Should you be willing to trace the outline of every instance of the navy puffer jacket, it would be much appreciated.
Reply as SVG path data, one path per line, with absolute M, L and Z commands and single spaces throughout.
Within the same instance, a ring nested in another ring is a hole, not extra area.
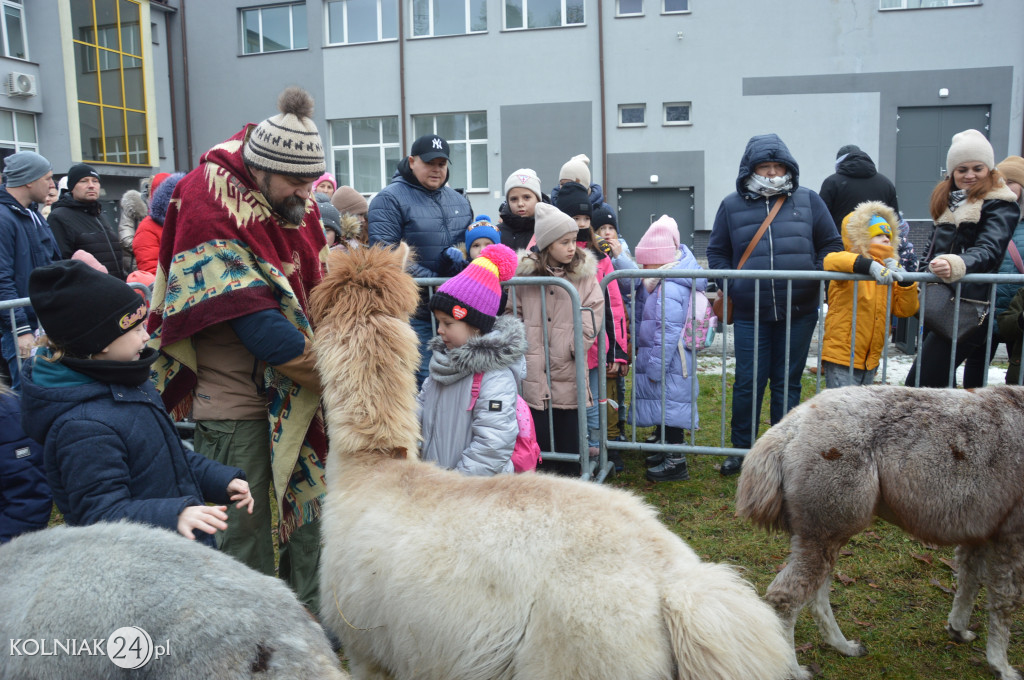
M 707 250 L 709 269 L 736 269 L 744 252 L 780 195 L 767 198 L 748 190 L 745 185 L 755 166 L 767 162 L 777 162 L 787 166 L 794 186 L 780 211 L 758 243 L 744 266 L 743 270 L 822 271 L 825 254 L 842 250 L 842 241 L 826 206 L 817 193 L 799 185 L 799 168 L 786 146 L 776 134 L 751 137 L 742 158 L 736 183 L 737 190 L 722 201 L 715 219 Z M 782 321 L 787 315 L 787 280 L 760 280 L 760 321 Z M 732 279 L 728 288 L 736 319 L 753 320 L 755 309 L 755 279 Z M 817 312 L 819 303 L 819 281 L 796 281 L 792 283 L 792 318 Z
M 468 200 L 446 184 L 435 190 L 429 190 L 419 183 L 411 171 L 406 157 L 401 160 L 390 184 L 379 192 L 370 203 L 368 213 L 368 242 L 371 247 L 375 244 L 395 245 L 402 240 L 415 249 L 416 261 L 410 272 L 416 277 L 437 277 L 440 269 L 439 259 L 442 252 L 450 246 L 463 243 L 466 229 L 473 219 L 472 209 Z
M 30 439 L 23 431 L 20 420 L 20 405 L 18 397 L 14 393 L 0 391 L 0 544 L 5 543 L 22 533 L 45 528 L 51 515 L 52 499 L 43 468 L 43 447 Z
M 233 478 L 245 478 L 240 469 L 223 465 L 185 448 L 152 383 L 146 379 L 140 386 L 100 383 L 64 366 L 38 357 L 28 367 L 23 384 L 22 425 L 31 438 L 44 444 L 44 467 L 55 501 L 70 526 L 126 519 L 176 531 L 178 515 L 185 507 L 211 501 L 222 505 L 229 502 L 227 486 Z M 214 536 L 195 530 L 195 539 L 214 547 Z

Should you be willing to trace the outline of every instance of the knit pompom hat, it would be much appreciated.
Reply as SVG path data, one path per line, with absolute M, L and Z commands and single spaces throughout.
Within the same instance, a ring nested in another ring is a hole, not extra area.
M 573 157 L 562 166 L 559 173 L 559 181 L 564 180 L 569 180 L 580 183 L 586 187 L 589 187 L 591 182 L 591 173 L 589 167 L 590 160 L 585 154 L 580 154 Z
M 635 248 L 635 256 L 637 263 L 642 264 L 661 265 L 673 261 L 679 250 L 680 235 L 676 221 L 667 215 L 662 215 L 659 219 L 652 223 Z
M 529 168 L 521 168 L 510 174 L 505 183 L 504 188 L 504 192 L 506 200 L 510 191 L 515 188 L 524 188 L 529 190 L 535 194 L 538 201 L 542 201 L 541 183 L 539 177 L 535 171 Z
M 428 306 L 431 311 L 443 311 L 486 334 L 492 329 L 499 310 L 501 295 L 500 282 L 509 280 L 514 275 L 517 265 L 517 256 L 513 250 L 501 244 L 492 244 L 483 249 L 480 256 L 474 259 L 461 273 L 442 284 L 431 298 Z
M 1008 157 L 998 164 L 997 168 L 1007 181 L 1015 182 L 1020 185 L 1024 186 L 1024 158 L 1015 155 Z
M 474 242 L 479 239 L 484 238 L 490 239 L 494 245 L 500 242 L 500 234 L 497 228 L 491 222 L 491 218 L 487 215 L 481 214 L 476 216 L 474 222 L 468 226 L 465 235 L 465 245 L 466 253 L 468 254 Z
M 101 350 L 146 319 L 147 303 L 124 282 L 113 276 L 96 270 L 80 260 L 66 260 L 34 269 L 29 276 L 29 299 L 49 339 L 72 356 L 84 358 Z
M 293 86 L 284 90 L 278 98 L 278 107 L 281 113 L 263 121 L 253 128 L 247 136 L 243 148 L 243 160 L 250 167 L 273 173 L 303 178 L 316 179 L 325 173 L 326 167 L 323 144 L 315 124 L 311 118 L 313 111 L 313 100 L 309 93 L 298 87 Z
M 325 181 L 329 182 L 331 186 L 330 196 L 337 190 L 337 182 L 333 174 L 329 172 L 326 172 L 314 181 L 313 186 L 315 188 Z
M 973 129 L 969 129 L 953 135 L 952 143 L 947 155 L 946 171 L 951 175 L 956 167 L 963 163 L 972 161 L 984 163 L 990 170 L 995 169 L 994 150 L 987 138 L 980 131 Z
M 368 204 L 365 198 L 352 187 L 347 185 L 340 187 L 336 190 L 331 198 L 331 203 L 341 214 L 362 215 L 368 213 Z
M 537 204 L 535 211 L 535 226 L 534 230 L 537 250 L 542 251 L 559 239 L 567 234 L 577 234 L 578 227 L 574 219 L 550 204 L 541 202 Z
M 589 193 L 586 187 L 576 182 L 571 182 L 561 186 L 556 196 L 555 201 L 556 207 L 571 217 L 582 215 L 591 216 L 593 207 L 589 198 Z

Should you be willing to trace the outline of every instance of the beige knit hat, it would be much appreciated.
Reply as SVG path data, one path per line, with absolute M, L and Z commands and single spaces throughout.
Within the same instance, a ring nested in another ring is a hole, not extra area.
M 326 166 L 322 140 L 311 117 L 313 112 L 313 100 L 309 93 L 299 87 L 294 86 L 284 89 L 278 99 L 278 107 L 282 113 L 262 121 L 247 134 L 243 149 L 243 161 L 251 167 L 273 173 L 312 179 L 316 179 L 325 173 Z
M 554 206 L 542 202 L 537 204 L 534 217 L 535 221 L 535 230 L 536 246 L 538 251 L 542 251 L 560 238 L 570 233 L 575 234 L 579 231 L 575 220 Z
M 529 190 L 535 194 L 538 201 L 543 201 L 542 197 L 541 182 L 536 172 L 529 168 L 522 168 L 516 170 L 510 174 L 505 183 L 504 190 L 506 199 L 510 191 L 515 188 L 524 188 Z
M 567 162 L 562 167 L 559 174 L 559 181 L 564 180 L 569 180 L 578 182 L 589 190 L 591 182 L 591 173 L 589 167 L 590 160 L 585 154 L 580 154 L 573 157 Z
M 988 139 L 980 132 L 974 129 L 969 129 L 958 133 L 953 136 L 951 146 L 947 154 L 946 172 L 952 174 L 953 170 L 960 164 L 972 161 L 983 162 L 990 170 L 995 168 L 994 151 Z
M 368 204 L 365 198 L 351 186 L 341 186 L 336 190 L 331 198 L 331 204 L 343 215 L 362 215 L 368 213 Z
M 1024 186 L 1024 158 L 1014 155 L 1008 157 L 998 164 L 997 168 L 1007 181 L 1015 182 L 1020 185 Z

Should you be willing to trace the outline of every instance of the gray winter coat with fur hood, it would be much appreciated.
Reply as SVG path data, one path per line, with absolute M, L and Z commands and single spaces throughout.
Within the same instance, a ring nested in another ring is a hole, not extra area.
M 516 416 L 517 384 L 525 375 L 526 332 L 522 322 L 511 316 L 497 317 L 492 332 L 471 338 L 464 346 L 448 349 L 438 335 L 429 342 L 432 353 L 428 375 L 418 396 L 420 412 L 422 443 L 421 459 L 468 475 L 485 476 L 514 472 L 511 456 L 519 430 Z M 483 373 L 476 405 L 469 411 L 473 378 L 476 373 Z

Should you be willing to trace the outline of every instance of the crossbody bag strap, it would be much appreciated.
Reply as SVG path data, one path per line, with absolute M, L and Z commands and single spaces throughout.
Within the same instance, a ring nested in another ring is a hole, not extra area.
M 737 269 L 742 269 L 745 263 L 771 223 L 781 209 L 782 205 L 787 198 L 783 194 L 770 211 L 744 252 L 738 264 Z
M 1008 244 L 1008 251 L 1015 266 L 1019 273 L 1024 274 L 1024 261 L 1022 261 L 1021 255 L 1015 243 L 1011 240 Z

